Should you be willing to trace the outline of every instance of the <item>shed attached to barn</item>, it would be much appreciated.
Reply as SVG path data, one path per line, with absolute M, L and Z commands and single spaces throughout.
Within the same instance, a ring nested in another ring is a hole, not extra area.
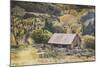
M 72 49 L 76 47 L 80 47 L 81 43 L 81 39 L 79 35 L 77 34 L 73 34 L 59 33 L 54 33 L 50 39 L 49 38 L 48 44 L 49 44 L 54 47 L 56 47 L 67 48 Z

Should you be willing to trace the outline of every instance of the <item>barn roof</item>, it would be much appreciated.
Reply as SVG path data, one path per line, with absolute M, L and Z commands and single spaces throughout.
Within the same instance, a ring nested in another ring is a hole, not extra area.
M 76 35 L 77 34 L 71 34 L 59 33 L 54 33 L 54 35 L 49 39 L 48 43 L 51 44 L 49 43 L 54 44 L 72 44 L 73 41 Z

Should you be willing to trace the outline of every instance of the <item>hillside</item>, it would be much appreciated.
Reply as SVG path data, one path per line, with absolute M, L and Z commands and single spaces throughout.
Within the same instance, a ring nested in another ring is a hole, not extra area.
M 93 6 L 89 6 L 73 5 L 58 4 L 52 3 L 48 3 L 26 2 L 12 1 L 11 8 L 11 22 L 12 20 L 11 27 L 11 33 L 13 36 L 13 40 L 15 36 L 16 41 L 13 41 L 20 45 L 20 44 L 24 44 L 26 43 L 27 45 L 28 41 L 25 39 L 31 38 L 32 40 L 32 35 L 33 31 L 39 29 L 46 30 L 53 34 L 54 33 L 77 33 L 81 35 L 81 34 L 85 35 L 87 35 L 85 34 L 94 35 L 95 29 L 94 24 L 94 20 L 92 21 L 88 21 L 89 19 L 94 18 L 94 8 Z
M 25 38 L 28 36 L 29 37 L 33 34 L 29 34 L 34 30 L 39 29 L 44 29 L 50 31 L 52 33 L 58 32 L 58 33 L 62 32 L 63 33 L 84 33 L 85 32 L 86 34 L 85 30 L 84 32 L 81 30 L 83 29 L 82 26 L 85 22 L 87 23 L 86 21 L 88 18 L 89 15 L 90 19 L 92 15 L 93 14 L 90 14 L 88 15 L 88 11 L 89 12 L 95 8 L 93 7 L 86 6 L 76 5 L 68 5 L 62 4 L 46 3 L 39 3 L 26 2 L 12 1 L 11 10 L 12 23 L 11 24 L 12 28 L 11 26 L 11 29 L 13 36 L 14 34 L 13 39 L 15 35 L 15 38 L 19 44 L 23 44 L 19 42 L 20 39 L 25 42 Z M 94 28 L 93 25 L 92 27 Z M 95 31 L 91 32 L 92 33 Z M 86 15 L 84 15 L 85 13 Z M 85 27 L 84 29 L 86 29 Z M 88 30 L 87 31 L 88 33 Z

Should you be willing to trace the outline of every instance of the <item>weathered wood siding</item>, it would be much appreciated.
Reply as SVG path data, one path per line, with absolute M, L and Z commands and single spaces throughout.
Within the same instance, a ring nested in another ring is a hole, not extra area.
M 81 43 L 80 37 L 77 35 L 73 41 L 72 44 L 72 48 L 76 47 L 80 47 Z

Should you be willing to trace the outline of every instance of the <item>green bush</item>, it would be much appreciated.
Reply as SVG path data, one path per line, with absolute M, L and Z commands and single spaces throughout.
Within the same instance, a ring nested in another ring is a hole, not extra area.
M 47 43 L 47 41 L 48 41 L 52 34 L 52 33 L 47 30 L 44 30 L 40 29 L 38 30 L 34 30 L 32 34 L 32 36 L 35 42 L 38 43 Z
M 84 46 L 87 48 L 95 49 L 95 37 L 94 36 L 86 35 L 84 37 L 83 35 L 84 42 Z

